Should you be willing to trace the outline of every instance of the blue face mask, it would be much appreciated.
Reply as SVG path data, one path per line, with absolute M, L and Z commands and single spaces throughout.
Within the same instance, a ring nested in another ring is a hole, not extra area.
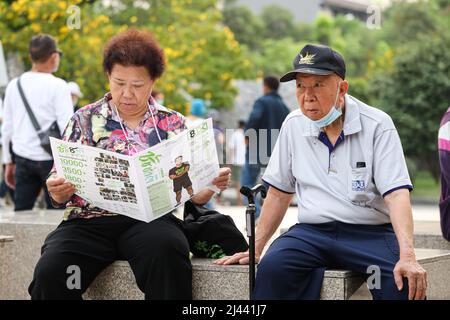
M 341 108 L 337 106 L 337 102 L 339 94 L 339 91 L 340 81 L 338 85 L 338 90 L 336 96 L 335 102 L 333 106 L 330 110 L 329 113 L 322 118 L 318 120 L 311 120 L 319 129 L 327 126 L 334 122 L 337 119 L 342 115 L 342 108 Z

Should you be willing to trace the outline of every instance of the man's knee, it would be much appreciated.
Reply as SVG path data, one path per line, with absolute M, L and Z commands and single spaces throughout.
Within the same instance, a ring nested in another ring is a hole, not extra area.
M 263 277 L 266 279 L 278 279 L 283 276 L 285 272 L 284 268 L 286 265 L 282 259 L 279 255 L 273 254 L 268 253 L 263 257 L 258 265 L 257 270 L 257 277 Z
M 408 296 L 409 288 L 407 279 L 403 277 L 403 286 L 402 290 L 398 290 L 398 288 L 396 284 L 393 276 L 383 276 L 379 287 L 374 287 L 372 288 L 369 286 L 372 296 L 374 300 L 408 300 Z

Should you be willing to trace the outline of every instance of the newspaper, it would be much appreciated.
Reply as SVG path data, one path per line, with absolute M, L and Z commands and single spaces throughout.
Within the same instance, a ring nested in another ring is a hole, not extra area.
M 173 210 L 187 201 L 200 190 L 207 188 L 219 192 L 217 188 L 212 185 L 212 180 L 218 175 L 219 165 L 211 119 L 207 119 L 195 127 L 185 130 L 171 138 L 152 147 L 130 156 L 76 143 L 68 142 L 57 139 L 51 137 L 51 145 L 57 174 L 76 186 L 76 194 L 97 207 L 142 221 L 149 222 Z

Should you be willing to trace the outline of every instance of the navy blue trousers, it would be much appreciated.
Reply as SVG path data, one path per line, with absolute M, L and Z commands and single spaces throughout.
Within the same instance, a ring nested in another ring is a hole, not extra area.
M 399 259 L 399 245 L 391 224 L 377 225 L 359 225 L 336 222 L 331 222 L 320 224 L 296 224 L 274 241 L 258 265 L 257 270 L 253 299 L 282 300 L 305 300 L 319 299 L 325 269 L 347 269 L 361 274 L 369 282 L 373 299 L 393 299 L 408 300 L 408 294 L 407 281 L 404 277 L 404 288 L 399 292 L 394 280 L 393 270 Z M 378 268 L 380 277 L 377 285 L 373 277 L 376 273 L 374 267 Z

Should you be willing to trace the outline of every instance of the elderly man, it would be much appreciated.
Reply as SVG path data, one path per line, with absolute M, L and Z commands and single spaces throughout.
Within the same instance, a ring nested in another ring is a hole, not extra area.
M 369 106 L 347 94 L 349 84 L 345 79 L 346 67 L 341 55 L 329 47 L 317 45 L 306 45 L 294 60 L 294 70 L 283 76 L 281 82 L 296 80 L 296 94 L 300 109 L 291 113 L 284 122 L 263 180 L 270 185 L 256 233 L 256 259 L 260 257 L 264 247 L 279 225 L 295 193 L 298 201 L 298 222 L 272 244 L 259 264 L 253 298 L 258 299 L 319 299 L 325 269 L 330 268 L 348 269 L 359 273 L 367 279 L 374 299 L 425 299 L 427 283 L 426 273 L 416 260 L 413 243 L 413 224 L 409 193 L 412 188 L 398 134 L 390 117 L 382 111 Z M 219 264 L 248 263 L 248 251 L 215 261 Z M 374 274 L 378 281 L 372 281 Z

